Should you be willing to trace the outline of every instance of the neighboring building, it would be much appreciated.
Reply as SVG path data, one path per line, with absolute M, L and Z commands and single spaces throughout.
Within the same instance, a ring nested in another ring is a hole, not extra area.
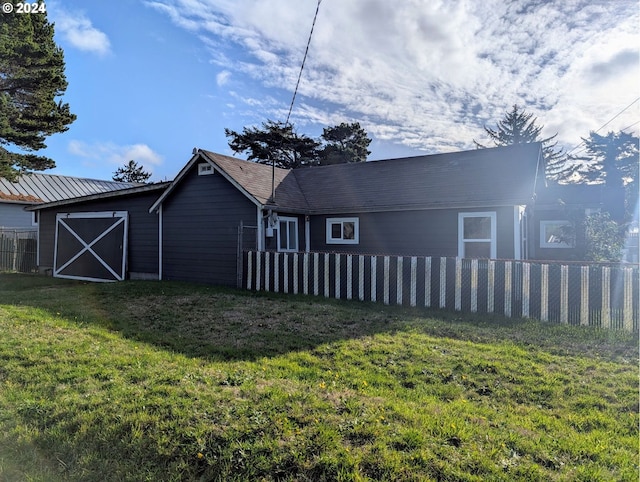
M 20 175 L 14 183 L 4 178 L 0 178 L 0 229 L 37 230 L 37 211 L 27 211 L 25 208 L 39 204 L 69 199 L 92 194 L 108 192 L 132 187 L 137 184 L 79 178 L 75 177 L 33 172 Z
M 288 252 L 301 251 L 478 258 L 574 260 L 579 250 L 561 236 L 563 226 L 592 209 L 602 207 L 595 187 L 546 186 L 540 143 L 396 159 L 286 170 L 197 149 L 173 182 L 130 189 L 30 208 L 41 213 L 39 269 L 51 269 L 56 275 L 95 279 L 122 279 L 126 277 L 146 277 L 200 282 L 236 286 L 240 249 L 252 249 Z M 94 255 L 94 245 L 104 251 Z

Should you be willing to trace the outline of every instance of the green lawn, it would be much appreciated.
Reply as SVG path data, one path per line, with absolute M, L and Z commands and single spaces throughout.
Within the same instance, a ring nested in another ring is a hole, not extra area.
M 410 310 L 363 303 L 247 292 L 181 283 L 137 282 L 90 284 L 14 274 L 0 274 L 0 481 L 227 481 L 232 480 L 565 481 L 637 481 L 639 476 L 638 335 L 493 317 Z

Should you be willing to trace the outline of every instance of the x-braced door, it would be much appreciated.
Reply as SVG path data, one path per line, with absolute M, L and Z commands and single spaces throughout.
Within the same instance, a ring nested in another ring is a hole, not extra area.
M 107 212 L 59 213 L 56 217 L 55 249 L 54 254 L 54 277 L 94 281 L 120 281 L 125 279 L 126 269 L 128 229 L 128 212 L 124 211 Z

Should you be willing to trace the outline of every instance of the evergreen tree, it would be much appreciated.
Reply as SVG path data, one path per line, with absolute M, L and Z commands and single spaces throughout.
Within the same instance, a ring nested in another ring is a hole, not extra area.
M 557 142 L 553 141 L 557 137 L 557 133 L 551 137 L 541 138 L 541 132 L 544 126 L 537 125 L 536 120 L 532 113 L 527 113 L 516 104 L 506 113 L 503 119 L 498 122 L 495 130 L 484 125 L 485 131 L 495 146 L 503 146 L 537 142 L 541 143 L 546 166 L 546 177 L 551 180 L 565 180 L 566 164 L 566 156 L 562 149 L 557 148 Z M 475 145 L 479 148 L 487 147 L 474 140 Z
M 365 162 L 370 152 L 367 148 L 371 142 L 366 131 L 356 122 L 351 124 L 343 123 L 337 126 L 324 128 L 321 138 L 325 143 L 319 151 L 319 164 L 324 165 L 353 162 Z
M 236 153 L 248 153 L 247 158 L 256 162 L 266 164 L 273 164 L 277 167 L 286 168 L 296 168 L 317 164 L 319 142 L 305 135 L 300 135 L 296 133 L 292 125 L 269 120 L 262 124 L 262 128 L 252 127 L 244 127 L 242 133 L 225 128 L 225 134 L 229 139 L 229 146 Z
M 603 136 L 592 131 L 588 138 L 583 138 L 586 149 L 586 155 L 571 157 L 574 164 L 571 173 L 583 183 L 591 183 L 604 184 L 608 192 L 624 191 L 624 219 L 629 220 L 638 202 L 639 189 L 638 172 L 640 163 L 639 146 L 640 139 L 632 134 L 623 132 L 616 133 L 610 132 Z
M 69 105 L 55 100 L 65 92 L 67 85 L 63 52 L 54 42 L 54 25 L 48 22 L 45 12 L 19 14 L 14 12 L 0 15 L 0 176 L 13 179 L 18 171 L 42 170 L 54 167 L 54 160 L 32 153 L 46 147 L 44 141 L 49 135 L 66 131 L 76 116 L 70 112 Z M 17 149 L 23 152 L 11 152 L 9 148 Z
M 134 160 L 130 160 L 129 162 L 115 171 L 112 180 L 120 182 L 145 183 L 151 177 L 151 173 L 144 171 L 143 166 L 139 165 Z

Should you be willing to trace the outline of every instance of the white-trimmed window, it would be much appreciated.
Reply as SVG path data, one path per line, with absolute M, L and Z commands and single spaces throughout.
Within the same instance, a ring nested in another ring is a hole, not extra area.
M 496 247 L 497 243 L 496 226 L 496 212 L 469 212 L 458 214 L 458 256 L 462 258 L 496 258 Z
M 294 217 L 279 217 L 278 220 L 277 241 L 278 245 L 278 251 L 283 252 L 298 252 L 298 219 Z
M 200 176 L 207 175 L 211 175 L 215 173 L 215 171 L 212 165 L 208 163 L 199 163 L 198 166 L 198 175 Z
M 350 217 L 348 218 L 326 218 L 326 244 L 359 244 L 359 218 L 355 217 Z
M 568 237 L 567 228 L 571 228 L 571 223 L 566 220 L 544 220 L 540 222 L 540 248 L 573 248 L 572 242 L 568 242 L 567 235 Z
M 39 218 L 39 211 L 35 210 L 37 211 L 32 211 L 32 226 L 38 226 Z

